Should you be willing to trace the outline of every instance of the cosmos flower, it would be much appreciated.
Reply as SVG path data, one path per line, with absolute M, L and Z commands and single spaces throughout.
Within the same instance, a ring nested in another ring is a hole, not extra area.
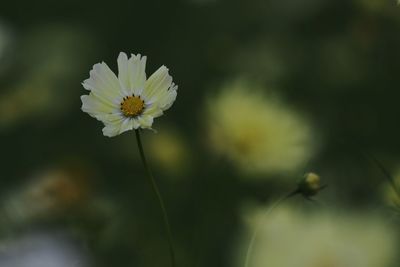
M 89 95 L 84 95 L 81 97 L 82 103 L 82 110 L 98 120 L 104 123 L 103 133 L 105 136 L 112 137 L 129 130 L 143 128 L 151 128 L 154 118 L 161 116 L 165 110 L 171 107 L 176 98 L 177 92 L 177 86 L 173 83 L 166 67 L 162 66 L 147 79 L 145 71 L 146 61 L 146 57 L 139 54 L 134 56 L 133 53 L 129 59 L 126 54 L 121 52 L 118 58 L 118 78 L 104 62 L 95 64 L 90 72 L 90 77 L 83 82 L 83 87 L 91 92 Z
M 376 215 L 351 213 L 351 215 L 341 212 L 337 214 L 332 211 L 311 213 L 292 206 L 281 206 L 265 218 L 257 237 L 249 267 L 323 267 L 327 266 L 338 267 L 346 266 L 357 267 L 386 267 L 395 262 L 398 247 L 396 245 L 396 232 L 394 226 L 386 223 Z M 258 209 L 247 214 L 250 230 L 258 224 L 266 209 Z
M 260 92 L 263 89 L 243 81 L 237 81 L 224 86 L 219 94 L 211 98 L 208 104 L 206 112 L 210 145 L 215 152 L 229 159 L 245 172 L 253 174 L 266 174 L 295 171 L 309 160 L 313 151 L 311 129 L 305 120 L 300 116 L 274 98 L 267 98 Z

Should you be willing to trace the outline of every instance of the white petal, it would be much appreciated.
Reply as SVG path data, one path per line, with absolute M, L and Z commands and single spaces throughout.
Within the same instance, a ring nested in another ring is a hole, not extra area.
M 136 118 L 132 118 L 131 120 L 133 125 L 133 128 L 136 129 L 140 128 L 140 125 L 137 119 Z
M 163 114 L 163 110 L 157 105 L 156 106 L 155 104 L 150 107 L 145 109 L 145 112 L 144 110 L 143 115 L 148 115 L 153 117 L 154 118 L 161 116 Z
M 146 58 L 144 55 L 141 59 L 141 54 L 135 55 L 132 54 L 130 59 L 129 60 L 128 68 L 129 66 L 128 76 L 129 74 L 130 87 L 132 91 L 131 94 L 133 94 L 137 96 L 141 94 L 144 88 L 146 79 L 145 69 L 146 65 Z
M 106 101 L 104 101 L 100 99 L 91 93 L 90 95 L 85 95 L 81 96 L 82 105 L 81 110 L 82 108 L 82 111 L 86 112 L 93 117 L 97 117 L 99 115 L 104 115 L 119 112 L 118 107 Z
M 119 130 L 120 135 L 122 133 L 133 129 L 133 123 L 131 119 L 129 118 L 125 118 L 125 121 L 124 119 L 121 125 L 121 128 Z
M 119 134 L 119 129 L 121 128 L 117 125 L 110 124 L 112 125 L 107 125 L 102 129 L 103 135 L 109 137 L 113 137 Z
M 143 115 L 139 117 L 138 116 L 138 121 L 140 125 L 141 128 L 151 128 L 151 127 L 153 123 L 153 117 L 148 115 Z
M 111 114 L 106 114 L 100 117 L 102 121 L 106 124 L 122 124 L 122 122 L 126 117 L 124 116 L 120 113 L 115 113 Z
M 121 94 L 121 90 L 118 79 L 108 66 L 104 63 L 99 63 L 94 65 L 92 70 L 90 72 L 90 77 L 83 82 L 82 84 L 85 89 L 89 90 L 100 99 L 115 104 L 120 98 Z
M 104 122 L 105 126 L 102 131 L 105 136 L 112 137 L 116 135 L 120 134 L 120 130 L 124 121 L 127 119 L 120 114 L 113 114 L 109 115 L 106 115 L 100 119 Z
M 136 55 L 132 54 L 130 60 L 125 53 L 121 52 L 119 55 L 117 60 L 118 64 L 118 69 L 119 71 L 118 78 L 124 93 L 126 96 L 131 95 L 139 95 L 143 90 L 146 78 L 145 72 L 146 58 L 144 55 L 142 58 L 140 54 Z
M 121 123 L 120 128 L 120 133 L 124 133 L 123 132 L 135 129 L 137 129 L 141 126 L 140 125 L 137 118 L 127 118 L 125 116 Z
M 146 82 L 145 84 L 145 88 L 143 92 L 143 95 L 147 101 L 154 102 L 158 95 L 167 90 L 171 87 L 172 81 L 172 77 L 168 74 L 168 70 L 165 66 L 161 66 L 156 72 L 152 74 Z
M 126 95 L 130 95 L 131 92 L 130 85 L 129 75 L 128 58 L 126 54 L 122 52 L 121 51 L 117 59 L 118 67 L 118 78 L 122 89 L 125 94 Z
M 166 91 L 164 91 L 160 94 L 158 95 L 158 99 L 155 100 L 155 102 L 157 102 L 159 107 L 163 110 L 166 110 L 170 108 L 174 102 L 177 96 L 177 89 L 178 87 L 176 85 L 172 84 L 170 88 Z

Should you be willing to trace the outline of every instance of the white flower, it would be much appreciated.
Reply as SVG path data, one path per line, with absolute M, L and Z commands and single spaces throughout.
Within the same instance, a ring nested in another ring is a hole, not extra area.
M 147 79 L 145 71 L 146 57 L 139 54 L 134 56 L 133 53 L 129 59 L 125 53 L 121 52 L 118 58 L 118 78 L 104 62 L 95 64 L 90 72 L 90 78 L 84 81 L 82 84 L 84 88 L 90 91 L 90 94 L 81 96 L 82 104 L 82 110 L 97 119 L 104 123 L 103 134 L 109 137 L 115 136 L 129 130 L 143 128 L 151 128 L 153 123 L 153 119 L 162 115 L 164 111 L 171 107 L 176 98 L 177 92 L 177 86 L 173 83 L 166 67 L 162 66 Z

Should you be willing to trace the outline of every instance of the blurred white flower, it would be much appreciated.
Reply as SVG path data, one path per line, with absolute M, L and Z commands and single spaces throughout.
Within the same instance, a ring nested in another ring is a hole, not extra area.
M 82 110 L 91 116 L 103 122 L 105 126 L 102 131 L 105 136 L 112 137 L 129 130 L 141 128 L 151 128 L 153 123 L 153 119 L 162 115 L 164 111 L 171 107 L 176 98 L 177 92 L 177 86 L 172 82 L 172 78 L 168 73 L 168 69 L 164 66 L 161 67 L 147 79 L 145 71 L 146 61 L 146 57 L 139 55 L 132 55 L 129 59 L 126 54 L 121 52 L 118 58 L 118 78 L 104 62 L 96 64 L 90 72 L 90 78 L 83 82 L 84 88 L 90 91 L 90 95 L 84 95 L 81 97 L 82 103 Z
M 2 241 L 0 244 L 0 266 L 9 267 L 84 267 L 89 266 L 88 257 L 83 253 L 83 249 L 78 247 L 72 240 L 65 235 L 57 233 L 32 233 L 10 241 Z
M 259 86 L 250 84 L 243 81 L 238 81 L 224 85 L 219 95 L 209 98 L 206 115 L 210 145 L 215 152 L 228 158 L 246 172 L 259 174 L 295 171 L 309 160 L 313 150 L 311 139 L 312 132 L 305 119 L 282 104 L 274 98 L 268 98 L 263 95 Z
M 287 206 L 282 206 L 266 217 L 258 234 L 250 262 L 250 267 L 369 267 L 380 267 L 391 266 L 397 254 L 396 237 L 394 228 L 372 215 L 353 215 L 326 213 L 309 214 Z M 249 216 L 249 228 L 251 232 L 266 210 L 260 209 Z
M 84 169 L 78 168 L 55 168 L 53 169 L 48 169 L 38 173 L 27 183 L 19 190 L 10 192 L 9 196 L 2 201 L 0 214 L 4 222 L 8 223 L 21 225 L 33 222 L 56 217 L 81 207 L 87 203 L 90 193 L 88 182 L 88 174 Z

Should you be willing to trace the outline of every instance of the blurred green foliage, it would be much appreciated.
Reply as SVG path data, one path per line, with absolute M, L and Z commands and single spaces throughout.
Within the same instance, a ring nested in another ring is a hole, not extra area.
M 111 139 L 101 135 L 101 123 L 80 111 L 80 95 L 86 93 L 80 83 L 87 78 L 92 65 L 103 60 L 115 71 L 118 52 L 140 53 L 148 56 L 147 75 L 164 63 L 179 86 L 177 101 L 165 115 L 155 121 L 154 129 L 170 128 L 183 140 L 190 154 L 183 172 L 165 170 L 155 159 L 151 163 L 169 211 L 177 250 L 179 266 L 230 266 L 237 237 L 242 228 L 239 211 L 243 203 L 268 201 L 293 189 L 303 173 L 288 180 L 276 175 L 267 179 L 245 180 L 231 163 L 212 155 L 207 145 L 206 120 L 204 110 L 205 100 L 214 94 L 225 81 L 243 77 L 275 91 L 291 106 L 303 111 L 313 123 L 320 146 L 317 154 L 304 171 L 316 171 L 329 186 L 320 197 L 328 207 L 387 211 L 379 189 L 385 181 L 381 172 L 364 157 L 365 153 L 375 155 L 391 172 L 400 163 L 400 128 L 397 124 L 398 117 L 400 44 L 400 8 L 394 0 L 283 0 L 277 1 L 249 0 L 99 1 L 8 1 L 2 4 L 0 20 L 4 35 L 0 34 L 0 81 L 1 193 L 5 219 L 1 221 L 2 237 L 12 238 L 35 229 L 63 229 L 73 235 L 92 258 L 94 266 L 168 266 L 167 245 L 157 204 L 145 179 L 132 131 Z M 11 202 L 29 211 L 31 202 L 38 205 L 49 198 L 58 205 L 55 212 L 49 208 L 37 218 L 27 220 L 13 214 Z M 42 183 L 40 176 L 49 169 L 58 169 L 82 182 L 63 185 Z M 149 146 L 151 132 L 145 134 L 145 149 Z

